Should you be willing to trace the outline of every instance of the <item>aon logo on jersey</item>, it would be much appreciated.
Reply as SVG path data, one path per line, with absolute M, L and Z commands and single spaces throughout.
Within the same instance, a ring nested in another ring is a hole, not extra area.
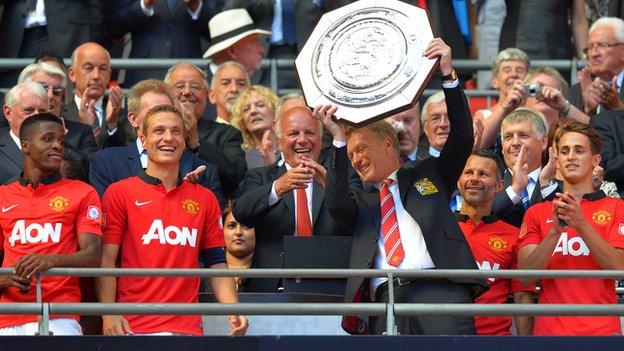
M 500 264 L 495 262 L 494 262 L 493 266 L 489 261 L 478 262 L 477 260 L 477 265 L 480 270 L 496 270 L 500 269 Z M 488 281 L 493 282 L 495 281 L 495 278 L 490 278 L 492 277 L 488 278 Z
M 59 243 L 62 227 L 62 223 L 54 223 L 56 224 L 46 223 L 42 224 L 36 223 L 32 223 L 26 226 L 25 224 L 25 220 L 18 220 L 14 226 L 10 237 L 9 238 L 9 244 L 13 247 L 16 243 L 23 244 L 32 244 L 53 242 L 54 243 Z
M 588 256 L 590 252 L 589 253 L 589 249 L 582 239 L 581 237 L 575 237 L 568 239 L 568 232 L 563 232 L 560 237 L 554 250 L 553 255 L 558 252 L 561 252 L 562 255 L 581 256 Z
M 152 223 L 147 233 L 142 236 L 142 243 L 147 246 L 152 240 L 156 240 L 162 244 L 176 245 L 180 245 L 194 247 L 196 246 L 197 233 L 197 229 L 193 228 L 170 226 L 164 227 L 162 220 L 156 218 Z

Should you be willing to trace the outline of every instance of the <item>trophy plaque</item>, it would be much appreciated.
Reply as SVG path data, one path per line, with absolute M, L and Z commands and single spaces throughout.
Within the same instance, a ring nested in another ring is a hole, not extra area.
M 395 0 L 360 0 L 323 15 L 295 61 L 296 68 L 307 105 L 313 107 L 323 104 L 338 105 L 336 119 L 354 126 L 362 126 L 413 107 L 438 66 L 438 59 L 428 59 L 422 55 L 433 35 L 427 12 L 417 7 Z

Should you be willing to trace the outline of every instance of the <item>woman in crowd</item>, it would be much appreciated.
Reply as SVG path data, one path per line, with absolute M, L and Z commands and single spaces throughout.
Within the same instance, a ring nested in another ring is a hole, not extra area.
M 272 164 L 277 160 L 279 149 L 277 139 L 274 130 L 275 115 L 279 102 L 277 95 L 271 89 L 257 85 L 253 85 L 242 92 L 234 104 L 232 124 L 241 131 L 243 138 L 243 142 L 242 147 L 245 152 L 248 169 L 260 167 Z
M 253 228 L 249 228 L 240 223 L 233 217 L 232 211 L 233 205 L 231 202 L 223 211 L 224 235 L 226 246 L 226 259 L 229 269 L 246 269 L 251 268 L 254 249 L 255 247 L 255 232 Z M 244 291 L 244 286 L 247 279 L 239 277 L 235 277 L 236 286 L 238 291 Z

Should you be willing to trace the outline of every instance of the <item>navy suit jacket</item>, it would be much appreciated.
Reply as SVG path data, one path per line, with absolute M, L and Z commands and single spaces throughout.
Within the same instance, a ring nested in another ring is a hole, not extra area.
M 136 144 L 120 147 L 112 147 L 94 153 L 91 159 L 89 171 L 89 179 L 91 184 L 98 192 L 101 197 L 109 185 L 120 180 L 140 174 L 142 170 L 140 158 Z M 225 202 L 221 190 L 217 169 L 215 165 L 203 161 L 188 152 L 184 152 L 180 164 L 180 173 L 182 176 L 201 165 L 206 165 L 206 171 L 202 173 L 199 179 L 199 183 L 213 192 L 222 206 Z
M 129 58 L 201 58 L 202 54 L 201 41 L 202 37 L 209 41 L 208 20 L 219 11 L 218 1 L 208 0 L 204 1 L 197 20 L 193 20 L 182 1 L 178 1 L 174 9 L 170 10 L 166 0 L 154 0 L 154 16 L 148 17 L 143 13 L 138 0 L 117 0 L 111 3 L 106 20 L 107 28 L 112 38 L 119 38 L 130 32 L 132 36 L 132 49 Z M 165 70 L 141 70 L 133 69 L 126 71 L 124 86 L 128 88 L 140 81 L 149 78 L 164 79 Z
M 472 149 L 473 141 L 472 121 L 466 98 L 460 87 L 444 90 L 450 122 L 452 126 L 449 137 L 439 158 L 428 158 L 415 165 L 402 167 L 397 170 L 398 185 L 403 206 L 408 213 L 420 226 L 427 249 L 436 268 L 441 269 L 477 269 L 475 260 L 462 232 L 449 208 L 449 200 Z M 355 269 L 366 269 L 374 266 L 380 232 L 381 215 L 379 193 L 374 187 L 368 187 L 368 191 L 349 191 L 347 184 L 348 157 L 346 147 L 334 148 L 330 154 L 330 166 L 327 172 L 326 205 L 334 218 L 342 223 L 353 227 L 354 236 L 349 267 Z M 484 291 L 487 285 L 484 280 L 472 278 L 451 278 L 447 280 L 465 286 L 474 298 Z M 363 277 L 348 278 L 346 287 L 345 302 L 353 301 L 359 290 L 363 293 L 369 292 Z M 436 187 L 428 192 L 418 190 L 420 186 L 429 184 Z
M 277 162 L 273 165 L 251 169 L 247 172 L 243 187 L 242 194 L 233 210 L 234 217 L 246 226 L 254 228 L 256 235 L 256 245 L 254 253 L 258 268 L 283 268 L 283 237 L 295 233 L 296 215 L 294 195 L 292 191 L 287 193 L 276 204 L 269 206 L 268 200 L 273 182 L 286 173 L 285 165 L 279 166 Z M 325 206 L 326 190 L 314 181 L 313 186 L 312 213 L 312 223 L 314 236 L 335 235 L 351 235 L 348 229 L 340 220 L 333 219 Z M 246 286 L 245 291 L 250 292 L 275 292 L 278 287 L 279 279 L 274 277 L 267 279 L 250 279 Z M 362 185 L 357 176 L 353 175 L 349 180 L 349 186 L 355 189 L 362 189 Z
M 590 125 L 594 127 L 601 137 L 603 145 L 601 153 L 602 157 L 601 164 L 605 171 L 605 180 L 614 182 L 617 186 L 620 196 L 624 198 L 624 110 L 616 111 L 605 111 L 595 115 L 590 120 Z

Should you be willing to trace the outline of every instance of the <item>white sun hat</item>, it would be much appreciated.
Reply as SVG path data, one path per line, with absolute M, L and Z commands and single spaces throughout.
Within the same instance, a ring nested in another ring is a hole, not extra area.
M 211 39 L 211 45 L 208 50 L 204 53 L 203 58 L 208 58 L 219 52 L 224 50 L 231 46 L 240 40 L 252 34 L 267 35 L 271 35 L 270 31 L 258 29 L 246 9 L 232 9 L 217 13 L 208 23 Z

